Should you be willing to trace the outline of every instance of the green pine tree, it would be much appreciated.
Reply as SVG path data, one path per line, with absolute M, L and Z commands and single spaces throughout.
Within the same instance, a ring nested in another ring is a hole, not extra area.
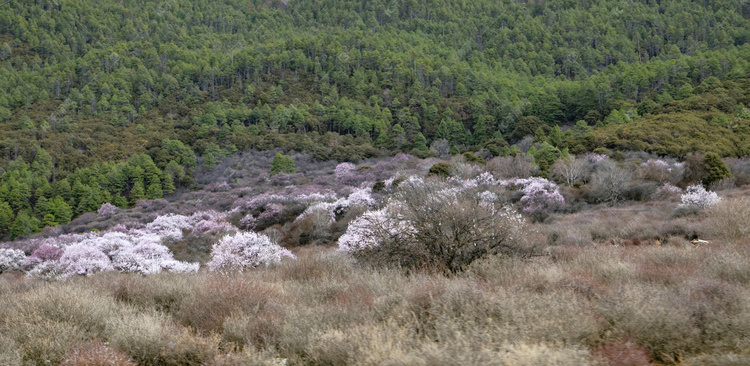
M 271 167 L 271 171 L 270 176 L 280 173 L 292 174 L 296 172 L 296 168 L 295 164 L 293 160 L 290 156 L 285 155 L 278 151 L 273 158 Z

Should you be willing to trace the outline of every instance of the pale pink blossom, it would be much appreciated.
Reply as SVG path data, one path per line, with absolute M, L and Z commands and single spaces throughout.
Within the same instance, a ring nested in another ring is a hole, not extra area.
M 108 203 L 103 203 L 97 212 L 99 216 L 105 217 L 109 217 L 118 213 L 120 209 L 116 206 L 112 204 L 107 202 Z
M 90 275 L 94 273 L 115 270 L 108 256 L 100 250 L 96 248 L 82 244 L 75 244 L 65 248 L 65 250 L 59 261 L 62 277 L 68 277 L 76 275 Z

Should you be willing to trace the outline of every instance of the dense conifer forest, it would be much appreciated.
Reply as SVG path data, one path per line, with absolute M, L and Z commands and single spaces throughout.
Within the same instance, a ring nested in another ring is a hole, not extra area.
M 204 0 L 126 1 L 9 0 L 0 5 L 0 165 L 0 235 L 16 236 L 44 226 L 62 223 L 107 201 L 124 208 L 142 198 L 159 198 L 183 187 L 191 188 L 194 169 L 211 169 L 221 158 L 239 150 L 276 148 L 309 152 L 318 160 L 352 161 L 404 152 L 424 157 L 438 149 L 481 152 L 485 158 L 527 152 L 531 135 L 551 164 L 560 154 L 627 150 L 644 151 L 681 158 L 692 152 L 714 152 L 724 157 L 742 157 L 750 151 L 750 78 L 750 5 L 743 1 L 425 1 L 290 1 Z M 23 223 L 14 235 L 7 227 L 20 216 Z

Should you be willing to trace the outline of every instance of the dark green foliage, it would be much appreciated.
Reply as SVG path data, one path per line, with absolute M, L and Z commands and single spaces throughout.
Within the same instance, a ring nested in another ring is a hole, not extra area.
M 448 163 L 442 162 L 441 163 L 437 163 L 430 167 L 429 172 L 429 174 L 436 175 L 440 177 L 447 177 L 451 176 L 450 171 L 452 166 Z
M 546 132 L 549 127 L 542 120 L 535 116 L 525 116 L 520 119 L 517 123 L 510 136 L 514 140 L 519 140 L 526 136 L 534 136 L 538 131 L 542 131 L 542 133 L 546 133 Z
M 0 237 L 4 236 L 9 234 L 10 228 L 14 218 L 13 212 L 10 206 L 7 202 L 0 201 Z
M 272 176 L 279 173 L 292 174 L 296 172 L 296 168 L 295 164 L 293 160 L 290 156 L 282 154 L 283 153 L 279 152 L 274 155 L 272 162 L 270 174 Z
M 721 159 L 717 154 L 713 153 L 707 153 L 704 159 L 704 164 L 707 170 L 707 175 L 702 181 L 704 186 L 709 187 L 712 183 L 717 182 L 725 178 L 733 176 L 732 175 L 729 170 Z
M 416 135 L 414 139 L 413 148 L 417 154 L 418 155 L 426 156 L 429 152 L 429 148 L 428 148 L 426 139 L 422 133 L 421 132 Z
M 14 239 L 18 237 L 32 234 L 39 230 L 40 221 L 33 216 L 28 214 L 26 211 L 21 211 L 17 216 L 13 224 L 10 228 L 10 238 Z
M 484 159 L 478 156 L 472 152 L 466 152 L 462 154 L 462 155 L 468 163 L 476 163 L 484 165 L 486 162 Z
M 750 155 L 750 125 L 746 106 L 750 101 L 750 18 L 747 5 L 738 0 L 715 2 L 633 2 L 626 11 L 614 0 L 526 2 L 479 0 L 457 5 L 445 0 L 433 0 L 415 5 L 411 2 L 318 0 L 291 2 L 174 0 L 167 3 L 90 0 L 56 2 L 11 0 L 0 6 L 0 169 L 0 198 L 9 204 L 15 215 L 24 210 L 41 221 L 47 214 L 36 199 L 59 196 L 77 214 L 99 202 L 154 198 L 192 186 L 199 153 L 207 170 L 236 150 L 307 151 L 320 160 L 354 161 L 402 151 L 427 156 L 427 145 L 445 138 L 452 154 L 483 149 L 495 156 L 515 153 L 502 136 L 514 143 L 540 130 L 538 142 L 578 154 L 601 147 L 614 150 L 641 150 L 680 158 L 691 152 L 714 152 L 721 156 Z M 583 120 L 563 136 L 560 125 L 567 125 Z

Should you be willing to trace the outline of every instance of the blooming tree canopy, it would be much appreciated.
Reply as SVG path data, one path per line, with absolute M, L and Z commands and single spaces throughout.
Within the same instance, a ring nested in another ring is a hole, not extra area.
M 212 271 L 222 271 L 243 270 L 247 268 L 253 268 L 262 265 L 266 266 L 280 262 L 283 257 L 296 258 L 290 251 L 272 242 L 268 236 L 253 232 L 238 232 L 238 233 L 226 235 L 217 243 L 213 245 L 211 254 L 212 258 L 207 267 Z

